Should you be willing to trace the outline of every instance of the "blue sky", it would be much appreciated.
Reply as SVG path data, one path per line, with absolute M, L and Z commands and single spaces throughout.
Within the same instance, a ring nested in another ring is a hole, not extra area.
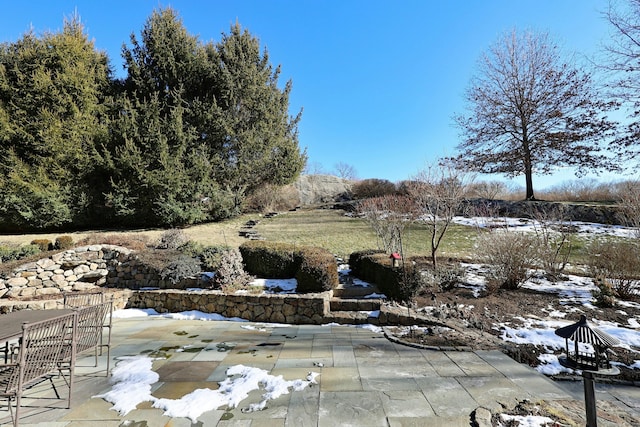
M 610 28 L 602 14 L 607 5 L 606 0 L 314 0 L 251 0 L 219 1 L 174 0 L 170 2 L 154 0 L 112 0 L 107 2 L 88 0 L 32 0 L 23 2 L 0 0 L 0 42 L 15 41 L 32 26 L 37 33 L 60 30 L 64 17 L 77 10 L 88 34 L 98 48 L 107 52 L 116 73 L 123 75 L 120 51 L 132 32 L 138 35 L 154 8 L 171 6 L 178 11 L 187 30 L 204 41 L 218 41 L 236 20 L 253 34 L 269 52 L 271 62 L 282 66 L 281 82 L 292 79 L 293 87 L 290 102 L 292 115 L 304 107 L 299 138 L 301 147 L 306 147 L 312 168 L 331 172 L 338 161 L 352 165 L 360 178 L 381 178 L 397 181 L 409 178 L 430 162 L 455 153 L 459 132 L 452 124 L 452 115 L 464 112 L 463 94 L 476 69 L 477 58 L 502 34 L 514 28 L 548 31 L 569 54 L 594 55 L 609 36 Z M 552 177 L 534 177 L 534 187 L 540 189 L 574 177 L 565 171 Z M 516 185 L 523 185 L 524 178 L 515 178 Z

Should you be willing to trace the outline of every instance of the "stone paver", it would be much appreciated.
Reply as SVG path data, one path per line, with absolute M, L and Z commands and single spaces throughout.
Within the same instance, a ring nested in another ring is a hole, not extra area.
M 159 318 L 115 319 L 112 337 L 112 369 L 119 357 L 144 354 L 157 358 L 152 366 L 161 378 L 152 388 L 152 395 L 164 398 L 179 398 L 198 388 L 218 389 L 218 381 L 226 379 L 227 368 L 239 364 L 264 369 L 287 380 L 302 379 L 311 371 L 319 373 L 317 385 L 289 393 L 269 402 L 265 410 L 247 413 L 242 409 L 261 400 L 264 390 L 255 390 L 236 408 L 221 408 L 201 414 L 196 425 L 224 427 L 261 427 L 388 426 L 399 427 L 422 426 L 469 426 L 471 412 L 480 407 L 498 411 L 501 404 L 514 405 L 523 399 L 556 401 L 559 407 L 582 407 L 581 383 L 556 383 L 526 366 L 517 363 L 499 351 L 434 351 L 412 348 L 388 341 L 380 334 L 361 328 L 346 326 L 291 325 L 285 326 L 254 323 L 189 321 Z M 98 367 L 78 367 L 72 409 L 52 408 L 53 403 L 45 401 L 45 407 L 24 409 L 21 426 L 61 427 L 145 425 L 149 427 L 169 425 L 176 427 L 195 425 L 187 418 L 169 418 L 146 401 L 124 417 L 110 409 L 111 403 L 91 396 L 109 391 L 111 386 L 104 374 L 105 360 L 102 356 Z M 640 388 L 597 385 L 598 399 L 608 402 L 607 408 L 618 408 L 637 417 L 640 410 Z M 0 424 L 5 425 L 9 419 L 5 406 L 0 411 Z M 32 392 L 46 395 L 52 392 L 44 386 Z M 42 400 L 25 399 L 28 405 L 43 405 Z M 57 387 L 64 392 L 64 384 Z

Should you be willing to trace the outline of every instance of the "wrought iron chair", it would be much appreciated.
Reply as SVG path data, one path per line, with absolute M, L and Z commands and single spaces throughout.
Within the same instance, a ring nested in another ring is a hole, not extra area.
M 20 414 L 21 401 L 25 391 L 34 386 L 45 381 L 49 380 L 58 399 L 61 399 L 52 379 L 59 373 L 59 364 L 62 358 L 63 350 L 67 345 L 71 336 L 70 360 L 75 358 L 75 340 L 73 336 L 75 332 L 75 324 L 77 313 L 71 313 L 46 320 L 23 324 L 23 332 L 15 363 L 0 365 L 0 396 L 7 398 L 9 411 L 14 426 L 18 426 Z M 69 390 L 67 401 L 67 408 L 70 408 L 73 383 L 73 367 L 70 368 L 68 377 L 64 378 Z M 12 402 L 15 398 L 15 414 L 13 413 Z
M 100 313 L 95 313 L 98 317 L 102 316 L 102 323 L 100 327 L 96 324 L 91 324 L 89 319 L 84 320 L 85 326 L 81 326 L 80 329 L 84 329 L 89 335 L 91 331 L 100 331 L 97 335 L 99 339 L 99 343 L 91 343 L 92 338 L 86 337 L 86 343 L 78 343 L 78 354 L 86 352 L 91 349 L 95 349 L 95 366 L 97 366 L 97 357 L 103 355 L 103 350 L 106 346 L 107 353 L 106 374 L 108 375 L 110 363 L 110 345 L 112 325 L 112 317 L 113 305 L 112 298 L 107 299 L 104 292 L 90 292 L 88 293 L 65 293 L 63 297 L 63 303 L 65 308 L 86 308 L 94 306 L 101 306 Z M 106 337 L 104 336 L 106 329 Z

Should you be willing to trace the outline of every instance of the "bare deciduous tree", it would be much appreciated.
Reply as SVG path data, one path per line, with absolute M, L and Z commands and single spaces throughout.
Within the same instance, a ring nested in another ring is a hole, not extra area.
M 498 40 L 480 59 L 477 74 L 471 81 L 465 96 L 469 113 L 453 117 L 461 132 L 463 141 L 457 148 L 461 152 L 455 159 L 462 169 L 486 173 L 500 173 L 510 177 L 525 175 L 526 199 L 534 200 L 533 174 L 548 174 L 558 167 L 568 166 L 577 168 L 578 173 L 590 170 L 613 170 L 617 167 L 604 153 L 604 140 L 613 133 L 616 125 L 605 116 L 612 104 L 601 101 L 590 74 L 562 57 L 558 47 L 546 33 L 518 32 L 514 30 Z
M 483 181 L 481 182 L 477 182 L 470 186 L 469 191 L 471 196 L 491 200 L 495 199 L 506 194 L 508 190 L 506 183 L 499 181 Z
M 334 165 L 335 172 L 338 177 L 349 180 L 357 180 L 357 172 L 355 168 L 351 165 L 343 162 L 339 162 Z
M 427 225 L 430 243 L 431 259 L 434 271 L 437 267 L 437 261 L 436 254 L 444 236 L 452 222 L 454 216 L 460 213 L 465 198 L 467 182 L 470 178 L 465 174 L 455 168 L 450 164 L 440 164 L 435 166 L 428 166 L 420 172 L 407 184 L 409 195 L 414 201 L 417 209 L 418 220 Z
M 640 150 L 638 142 L 640 135 L 640 0 L 625 0 L 623 1 L 610 1 L 609 6 L 604 15 L 614 29 L 611 40 L 605 49 L 607 54 L 607 60 L 599 65 L 614 73 L 614 78 L 610 85 L 613 96 L 627 107 L 629 123 L 615 143 L 620 153 L 632 159 Z
M 322 164 L 318 162 L 314 161 L 315 162 L 308 162 L 306 163 L 302 173 L 305 175 L 323 175 L 327 174 L 327 173 Z
M 623 183 L 622 184 L 621 195 L 619 203 L 619 216 L 625 225 L 635 228 L 635 235 L 640 238 L 640 182 L 634 181 L 628 181 Z
M 405 196 L 387 195 L 385 196 L 366 199 L 360 202 L 358 210 L 360 214 L 374 230 L 379 241 L 379 246 L 388 253 L 396 252 L 403 255 L 403 248 L 402 244 L 405 227 L 409 224 L 413 218 L 414 206 L 412 200 Z

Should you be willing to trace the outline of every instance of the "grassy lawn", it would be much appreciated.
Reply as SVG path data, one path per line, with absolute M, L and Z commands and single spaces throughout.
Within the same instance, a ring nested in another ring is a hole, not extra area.
M 248 219 L 260 220 L 255 230 L 269 241 L 285 242 L 298 245 L 323 247 L 346 260 L 352 252 L 368 249 L 379 249 L 379 242 L 371 227 L 363 219 L 348 217 L 343 210 L 322 209 L 324 210 L 301 210 L 293 212 L 286 212 L 269 219 L 263 218 L 257 214 L 248 214 L 223 222 L 203 224 L 184 228 L 184 231 L 191 240 L 207 245 L 215 245 L 237 247 L 247 240 L 237 234 Z M 70 235 L 76 243 L 88 237 L 95 242 L 106 236 L 120 235 L 154 244 L 165 230 L 159 229 L 147 229 L 143 230 L 113 231 L 95 231 L 71 233 L 32 234 L 14 235 L 0 235 L 0 246 L 16 246 L 28 244 L 35 239 L 48 239 L 53 242 L 60 235 Z M 477 228 L 453 224 L 449 229 L 442 242 L 437 254 L 439 258 L 453 257 L 472 261 L 477 260 L 476 251 L 474 246 L 478 233 Z M 405 257 L 430 254 L 429 233 L 424 225 L 412 224 L 405 229 L 404 242 Z M 588 243 L 594 236 L 572 236 L 573 244 L 570 262 L 577 264 L 584 262 Z M 612 237 L 598 236 L 605 239 Z
M 270 219 L 264 219 L 256 226 L 256 230 L 269 241 L 280 241 L 298 245 L 319 246 L 327 249 L 337 255 L 347 259 L 351 252 L 367 249 L 379 249 L 379 243 L 373 230 L 363 219 L 347 217 L 342 210 L 303 210 L 301 211 L 284 213 Z M 445 236 L 438 255 L 443 256 L 465 257 L 473 253 L 473 249 L 476 233 L 474 228 L 463 226 L 453 225 Z M 430 254 L 429 236 L 426 227 L 417 224 L 413 224 L 406 229 L 404 238 L 405 256 L 422 255 Z

